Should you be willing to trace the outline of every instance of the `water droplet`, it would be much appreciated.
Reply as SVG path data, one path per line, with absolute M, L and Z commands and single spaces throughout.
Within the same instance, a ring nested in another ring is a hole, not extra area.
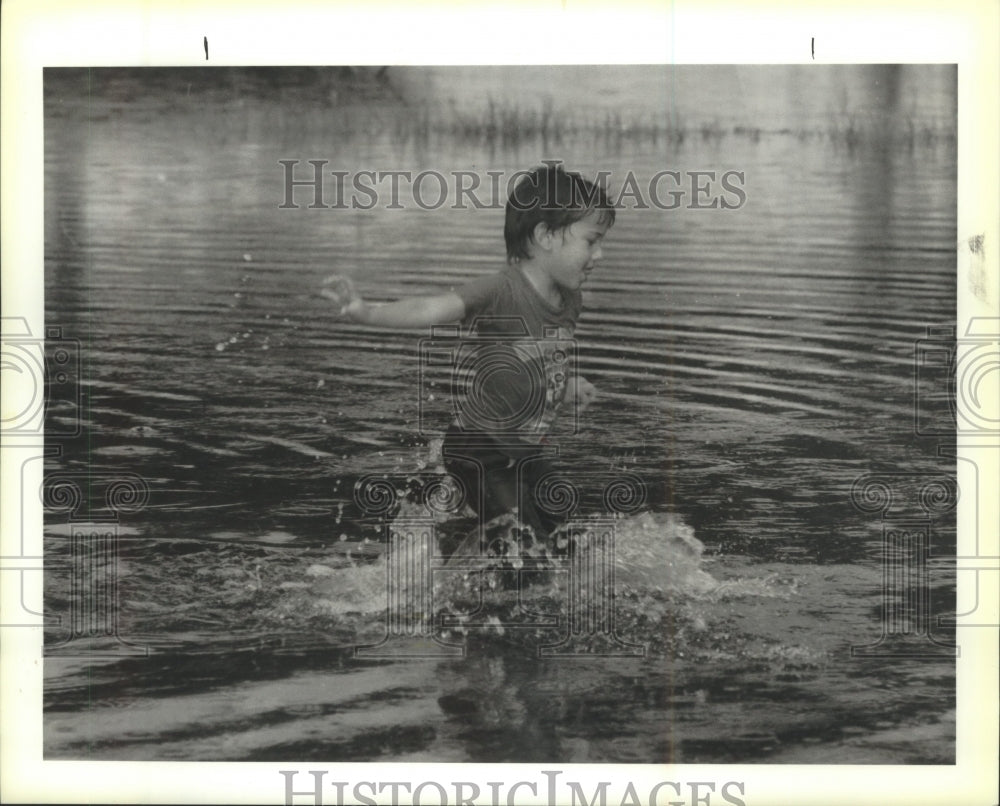
M 217 351 L 223 351 L 226 349 L 226 345 L 224 342 L 220 342 L 215 345 L 216 352 Z
M 251 262 L 252 260 L 252 255 L 249 253 L 244 253 L 242 257 L 245 262 Z

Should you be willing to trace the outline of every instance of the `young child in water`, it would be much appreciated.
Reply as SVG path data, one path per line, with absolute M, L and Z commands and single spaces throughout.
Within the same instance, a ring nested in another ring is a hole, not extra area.
M 447 471 L 461 482 L 482 526 L 503 515 L 514 514 L 538 542 L 548 539 L 561 520 L 543 505 L 544 483 L 551 470 L 546 436 L 559 417 L 576 417 L 593 401 L 597 389 L 585 379 L 572 373 L 572 337 L 582 306 L 581 287 L 601 257 L 601 241 L 615 220 L 615 210 L 601 187 L 551 161 L 522 176 L 507 199 L 504 230 L 508 265 L 497 273 L 473 280 L 455 291 L 434 296 L 408 298 L 377 306 L 364 301 L 348 278 L 330 277 L 322 294 L 337 304 L 341 314 L 359 323 L 392 328 L 419 328 L 461 322 L 463 344 L 472 349 L 474 380 L 464 386 L 468 392 L 443 440 L 442 453 Z M 454 545 L 441 547 L 447 555 Z

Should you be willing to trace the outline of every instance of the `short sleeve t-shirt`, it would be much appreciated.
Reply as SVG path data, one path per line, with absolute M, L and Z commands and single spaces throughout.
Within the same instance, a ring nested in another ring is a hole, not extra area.
M 517 266 L 509 266 L 498 273 L 473 280 L 455 291 L 464 302 L 466 314 L 462 322 L 464 359 L 461 363 L 469 371 L 462 383 L 465 393 L 459 407 L 458 425 L 464 430 L 488 434 L 499 440 L 536 443 L 545 437 L 562 408 L 575 354 L 572 337 L 583 304 L 580 291 L 563 292 L 562 305 L 553 306 L 539 294 Z
M 500 332 L 514 324 L 501 325 L 498 320 L 510 319 L 521 320 L 529 335 L 537 339 L 545 337 L 547 328 L 558 328 L 566 338 L 571 338 L 582 308 L 582 296 L 579 290 L 571 292 L 563 291 L 562 305 L 557 308 L 551 305 L 535 289 L 517 266 L 508 266 L 502 271 L 473 280 L 456 291 L 464 303 L 466 312 L 463 326 L 468 332 L 481 333 L 485 331 Z M 477 328 L 476 319 L 481 320 Z

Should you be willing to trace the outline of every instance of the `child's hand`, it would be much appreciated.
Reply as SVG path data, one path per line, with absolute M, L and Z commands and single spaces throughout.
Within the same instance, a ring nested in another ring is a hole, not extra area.
M 332 275 L 323 281 L 323 287 L 320 292 L 321 296 L 329 299 L 339 306 L 339 314 L 356 321 L 361 318 L 366 305 L 363 299 L 357 292 L 350 278 L 340 275 Z
M 597 395 L 596 387 L 591 383 L 581 376 L 575 376 L 569 380 L 567 388 L 566 398 L 567 402 L 575 400 L 576 409 L 577 413 L 582 413 L 593 401 Z

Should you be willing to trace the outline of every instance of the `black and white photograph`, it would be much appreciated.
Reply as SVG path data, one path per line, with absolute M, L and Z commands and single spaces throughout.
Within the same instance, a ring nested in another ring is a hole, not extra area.
M 827 787 L 859 767 L 919 775 L 961 765 L 964 637 L 995 630 L 996 532 L 981 525 L 997 448 L 997 244 L 963 228 L 960 64 L 899 59 L 825 63 L 805 36 L 798 63 L 593 63 L 599 51 L 572 63 L 409 63 L 374 45 L 384 64 L 309 55 L 309 63 L 234 63 L 207 34 L 176 64 L 46 63 L 36 76 L 42 215 L 25 230 L 38 236 L 40 309 L 4 304 L 4 498 L 25 509 L 4 519 L 6 593 L 4 632 L 38 633 L 37 745 L 42 762 L 269 762 L 267 803 L 700 803 L 766 806 L 739 771 L 760 766 L 779 776 L 815 764 Z M 711 776 L 683 774 L 688 765 L 713 765 Z

